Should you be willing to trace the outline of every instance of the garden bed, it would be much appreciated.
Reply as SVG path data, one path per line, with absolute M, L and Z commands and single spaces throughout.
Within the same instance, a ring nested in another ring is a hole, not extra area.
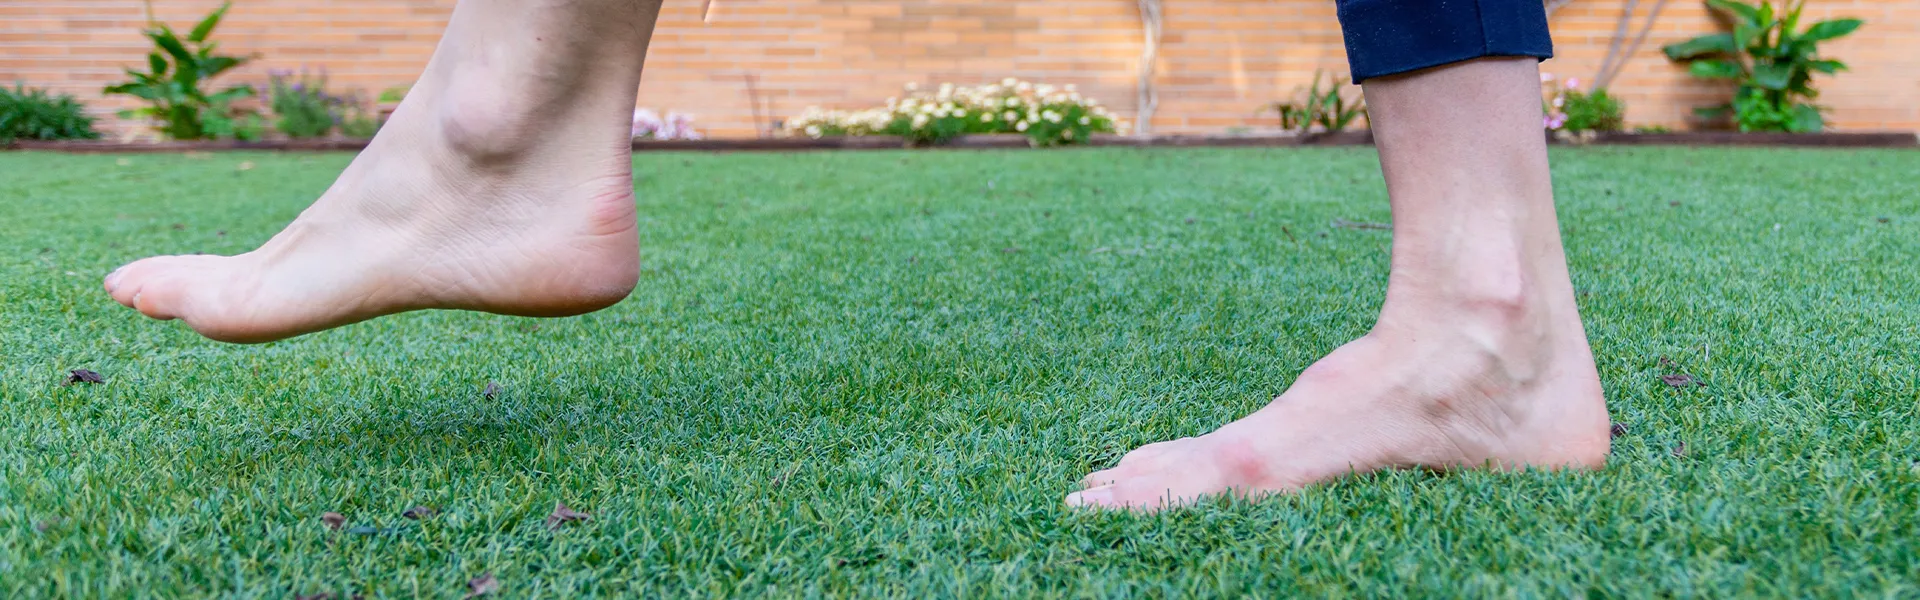
M 1920 135 L 1908 132 L 1862 132 L 1810 134 L 1715 132 L 1632 133 L 1595 133 L 1588 141 L 1551 140 L 1558 144 L 1624 145 L 1739 146 L 1845 147 L 1862 148 L 1920 148 Z M 153 153 L 230 150 L 310 151 L 347 151 L 363 149 L 367 140 L 311 140 L 125 142 L 90 140 L 54 141 L 16 141 L 6 149 L 90 153 Z M 1370 131 L 1300 134 L 1093 136 L 1087 145 L 1130 147 L 1262 147 L 1370 145 L 1374 142 Z M 890 136 L 852 137 L 676 140 L 672 141 L 634 141 L 635 151 L 774 151 L 899 149 L 908 145 L 903 138 Z M 948 148 L 1024 148 L 1030 145 L 1026 137 L 1019 135 L 961 136 L 938 146 Z

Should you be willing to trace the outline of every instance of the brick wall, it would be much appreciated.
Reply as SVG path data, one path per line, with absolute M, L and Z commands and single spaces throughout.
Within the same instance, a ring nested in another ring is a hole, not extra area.
M 751 136 L 760 125 L 815 105 L 852 108 L 877 103 L 908 83 L 979 82 L 1011 76 L 1076 85 L 1131 117 L 1141 38 L 1134 0 L 717 0 L 703 13 L 704 0 L 667 0 L 642 82 L 640 105 L 694 113 L 710 135 Z M 1344 54 L 1331 0 L 1167 0 L 1158 82 L 1161 101 L 1153 126 L 1160 132 L 1220 132 L 1230 127 L 1271 127 L 1272 117 L 1256 113 L 1263 104 L 1305 85 L 1317 68 L 1345 73 Z M 336 87 L 377 91 L 411 82 L 424 64 L 452 7 L 451 0 L 239 0 L 217 37 L 228 50 L 261 57 L 230 77 L 232 81 L 263 82 L 267 69 L 326 68 Z M 80 95 L 104 115 L 129 105 L 122 99 L 102 99 L 97 90 L 144 56 L 144 4 L 137 0 L 0 0 L 0 82 L 22 81 Z M 1808 17 L 1861 16 L 1868 25 L 1851 37 L 1827 45 L 1825 54 L 1851 62 L 1854 71 L 1819 81 L 1834 127 L 1855 130 L 1920 130 L 1920 0 L 1812 0 Z M 1702 4 L 1694 0 L 1668 2 L 1658 23 L 1612 88 L 1630 104 L 1629 123 L 1681 126 L 1690 108 L 1724 98 L 1725 89 L 1691 79 L 1660 55 L 1658 46 L 1716 29 Z M 1561 76 L 1593 77 L 1607 49 L 1623 0 L 1574 0 L 1551 18 L 1558 56 L 1543 67 Z M 210 0 L 152 0 L 156 17 L 181 27 L 218 5 Z M 750 79 L 767 114 L 756 120 L 748 92 Z M 1657 0 L 1641 0 L 1636 11 L 1644 15 Z

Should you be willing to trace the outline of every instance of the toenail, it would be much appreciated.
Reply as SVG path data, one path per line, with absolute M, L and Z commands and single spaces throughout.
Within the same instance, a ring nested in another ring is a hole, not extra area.
M 118 285 L 123 269 L 116 269 L 105 278 L 105 284 L 109 291 L 117 289 Z
M 1070 494 L 1066 499 L 1066 504 L 1073 507 L 1100 506 L 1111 506 L 1113 502 L 1111 486 L 1104 486 Z

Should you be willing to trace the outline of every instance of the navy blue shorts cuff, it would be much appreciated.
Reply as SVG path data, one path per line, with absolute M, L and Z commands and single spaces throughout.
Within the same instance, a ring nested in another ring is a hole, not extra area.
M 1544 5 L 1540 0 L 1336 0 L 1350 65 L 1351 78 L 1357 83 L 1375 77 L 1398 74 L 1485 57 L 1535 57 L 1543 60 L 1552 57 L 1552 43 L 1547 27 Z

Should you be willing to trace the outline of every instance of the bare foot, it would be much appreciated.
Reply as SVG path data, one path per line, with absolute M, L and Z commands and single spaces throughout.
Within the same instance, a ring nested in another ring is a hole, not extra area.
M 1595 468 L 1603 465 L 1609 450 L 1609 422 L 1597 373 L 1576 305 L 1555 215 L 1546 146 L 1539 129 L 1538 63 L 1530 58 L 1493 58 L 1368 80 L 1365 91 L 1394 217 L 1392 263 L 1383 314 L 1370 334 L 1340 348 L 1303 372 L 1290 389 L 1257 412 L 1207 435 L 1145 446 L 1125 456 L 1116 467 L 1091 474 L 1067 501 L 1071 505 L 1153 510 L 1217 494 L 1256 495 L 1286 492 L 1339 476 L 1391 468 Z
M 179 319 L 210 339 L 247 343 L 271 341 L 403 311 L 434 308 L 473 310 L 524 316 L 569 316 L 600 309 L 622 300 L 636 284 L 639 258 L 627 127 L 644 47 L 652 13 L 621 5 L 612 17 L 546 11 L 527 13 L 512 3 L 462 3 L 428 72 L 389 122 L 324 195 L 288 227 L 255 251 L 235 256 L 161 256 L 130 263 L 106 277 L 105 287 L 117 301 L 155 319 Z M 645 29 L 623 24 L 623 43 L 609 45 L 619 59 L 582 61 L 579 53 L 595 50 L 592 38 L 569 45 L 544 40 L 590 37 L 575 20 L 644 20 Z
M 1591 468 L 1603 465 L 1609 449 L 1609 423 L 1595 367 L 1578 319 L 1550 322 L 1524 313 L 1538 311 L 1517 307 L 1490 310 L 1484 303 L 1475 309 L 1403 319 L 1385 316 L 1372 333 L 1340 348 L 1303 372 L 1291 388 L 1260 410 L 1207 435 L 1147 445 L 1127 454 L 1115 467 L 1088 475 L 1082 483 L 1087 489 L 1067 497 L 1069 505 L 1150 510 L 1190 503 L 1204 496 L 1226 494 L 1249 496 L 1291 491 L 1332 478 L 1390 468 Z

